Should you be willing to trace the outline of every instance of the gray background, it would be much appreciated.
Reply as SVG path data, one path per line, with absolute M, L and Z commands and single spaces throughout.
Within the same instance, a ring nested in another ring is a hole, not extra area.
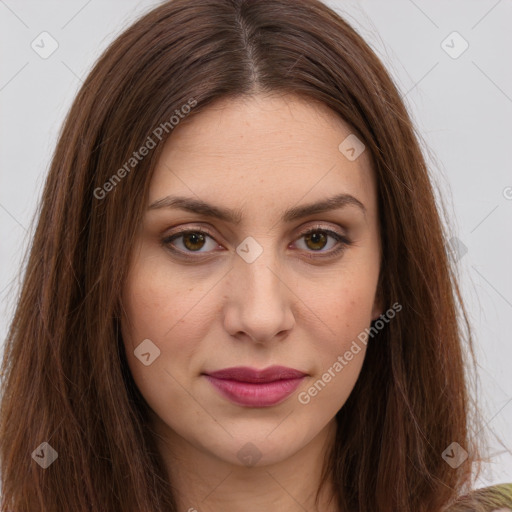
M 399 86 L 419 132 L 437 185 L 447 205 L 453 235 L 458 237 L 454 247 L 458 255 L 463 288 L 475 333 L 480 380 L 480 404 L 485 420 L 482 435 L 498 434 L 504 445 L 490 437 L 490 460 L 476 485 L 483 486 L 512 480 L 512 380 L 511 376 L 512 348 L 507 320 L 512 317 L 512 279 L 510 270 L 512 199 L 512 178 L 509 153 L 512 140 L 512 71 L 510 66 L 512 43 L 512 4 L 509 0 L 455 1 L 450 2 L 418 0 L 372 1 L 330 1 L 326 3 L 342 14 L 360 33 L 379 55 Z M 0 0 L 0 168 L 1 176 L 0 199 L 0 347 L 5 339 L 19 284 L 19 269 L 24 250 L 31 237 L 31 223 L 61 124 L 83 79 L 106 46 L 140 15 L 159 3 L 155 1 L 106 1 L 92 0 L 30 1 Z M 46 59 L 41 58 L 30 45 L 44 30 L 58 42 L 58 49 Z

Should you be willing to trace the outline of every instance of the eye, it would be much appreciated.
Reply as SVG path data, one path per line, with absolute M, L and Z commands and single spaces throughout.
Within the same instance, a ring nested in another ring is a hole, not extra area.
M 342 252 L 351 242 L 342 234 L 326 228 L 316 227 L 300 234 L 297 240 L 303 241 L 303 247 L 300 249 L 310 253 L 319 253 L 318 256 L 314 254 L 308 254 L 307 257 L 313 258 L 334 256 Z M 211 234 L 207 231 L 203 229 L 187 229 L 166 237 L 162 240 L 162 244 L 166 246 L 173 252 L 186 257 L 192 253 L 206 254 L 212 252 L 216 247 L 220 247 Z M 323 249 L 330 245 L 327 251 Z M 178 239 L 180 243 L 175 243 Z M 208 242 L 210 246 L 208 251 Z
M 169 247 L 172 251 L 185 253 L 190 252 L 199 252 L 204 253 L 210 251 L 201 251 L 199 250 L 207 246 L 207 239 L 214 241 L 213 237 L 206 231 L 197 229 L 199 230 L 184 230 L 163 239 L 163 244 Z M 180 244 L 183 248 L 176 249 L 172 242 L 179 239 L 182 239 Z M 211 249 L 219 245 L 215 243 L 211 243 L 210 249 Z
M 325 257 L 334 256 L 340 254 L 345 248 L 351 244 L 347 237 L 339 233 L 329 229 L 325 229 L 321 227 L 317 227 L 301 233 L 298 240 L 304 240 L 304 244 L 306 252 L 320 253 L 320 257 Z M 331 239 L 330 248 L 327 250 L 323 250 L 329 243 L 329 238 Z M 314 254 L 308 254 L 307 257 L 312 258 L 319 257 Z M 309 249 L 313 251 L 308 251 Z

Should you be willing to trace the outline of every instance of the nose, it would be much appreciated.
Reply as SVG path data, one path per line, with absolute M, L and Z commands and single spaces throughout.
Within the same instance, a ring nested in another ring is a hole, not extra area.
M 260 255 L 252 262 L 236 255 L 233 268 L 226 277 L 226 293 L 227 299 L 224 305 L 223 315 L 224 327 L 228 333 L 241 340 L 246 339 L 256 343 L 263 344 L 283 339 L 292 330 L 295 320 L 292 309 L 294 304 L 298 299 L 287 285 L 286 272 L 283 266 L 279 264 L 278 258 L 270 248 L 264 248 Z

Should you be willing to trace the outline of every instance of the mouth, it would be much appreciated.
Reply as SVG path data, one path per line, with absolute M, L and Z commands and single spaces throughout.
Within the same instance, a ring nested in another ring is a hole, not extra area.
M 263 370 L 247 367 L 234 367 L 202 374 L 223 397 L 238 405 L 249 407 L 268 407 L 276 405 L 282 402 L 291 395 L 300 384 L 307 374 L 298 370 L 281 366 L 273 366 Z

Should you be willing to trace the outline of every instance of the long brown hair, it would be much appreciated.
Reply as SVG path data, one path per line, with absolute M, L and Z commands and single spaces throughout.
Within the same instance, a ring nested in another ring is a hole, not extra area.
M 130 375 L 120 334 L 120 296 L 138 223 L 142 216 L 152 173 L 166 138 L 173 135 L 170 119 L 189 104 L 183 123 L 219 98 L 270 92 L 291 93 L 324 103 L 349 124 L 370 152 L 377 181 L 383 257 L 378 291 L 387 307 L 396 302 L 404 306 L 400 313 L 370 341 L 361 374 L 347 402 L 337 414 L 337 439 L 325 465 L 325 480 L 332 479 L 340 510 L 366 512 L 438 512 L 470 488 L 472 464 L 479 458 L 468 420 L 471 411 L 465 357 L 472 354 L 471 334 L 427 167 L 412 123 L 396 86 L 372 50 L 342 18 L 317 0 L 175 0 L 156 7 L 120 35 L 102 55 L 80 89 L 62 129 L 45 186 L 15 315 L 5 344 L 0 425 L 0 449 L 2 480 L 2 511 L 177 511 L 172 487 L 147 422 L 147 406 Z M 468 453 L 468 459 L 457 467 L 448 464 L 441 454 L 455 441 Z M 132 157 L 151 136 L 157 146 L 133 165 Z M 35 458 L 51 456 L 50 446 L 59 457 L 44 470 Z

